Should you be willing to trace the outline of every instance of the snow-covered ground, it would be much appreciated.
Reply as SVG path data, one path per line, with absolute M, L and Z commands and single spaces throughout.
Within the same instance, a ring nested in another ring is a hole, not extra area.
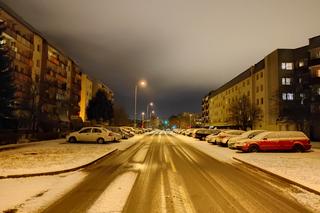
M 91 162 L 100 157 L 116 149 L 123 150 L 134 144 L 141 139 L 144 135 L 137 135 L 127 140 L 123 140 L 119 143 L 99 144 L 82 143 L 72 144 L 65 142 L 65 140 L 57 140 L 52 142 L 36 143 L 35 145 L 23 147 L 16 149 L 8 150 L 0 152 L 0 176 L 40 173 L 47 172 L 57 171 L 74 168 Z
M 90 213 L 105 213 L 120 212 L 122 211 L 125 204 L 137 177 L 137 173 L 133 172 L 128 172 L 121 175 L 114 180 L 107 188 L 88 211 Z
M 281 152 L 271 153 L 273 152 L 257 153 L 244 153 L 215 145 L 210 144 L 204 141 L 200 141 L 191 137 L 184 136 L 175 134 L 175 136 L 197 149 L 218 160 L 229 163 L 238 163 L 233 157 L 237 158 L 266 170 L 296 182 L 320 192 L 320 149 L 313 149 L 309 152 L 301 153 Z M 320 212 L 320 196 L 297 187 L 300 190 L 295 190 L 288 192 L 288 193 L 302 204 L 310 207 L 316 212 Z
M 64 194 L 69 191 L 82 181 L 87 175 L 83 172 L 74 172 L 52 176 L 44 176 L 28 178 L 6 179 L 0 180 L 0 212 L 12 210 L 9 212 L 41 212 L 41 210 L 48 206 Z
M 244 153 L 215 145 L 208 144 L 207 142 L 198 140 L 193 138 L 179 135 L 176 136 L 181 139 L 190 145 L 221 161 L 230 163 L 235 162 L 234 157 L 284 177 L 291 180 L 299 183 L 308 187 L 316 190 L 320 192 L 320 149 L 312 149 L 311 151 L 302 153 L 282 152 L 275 152 L 253 153 Z

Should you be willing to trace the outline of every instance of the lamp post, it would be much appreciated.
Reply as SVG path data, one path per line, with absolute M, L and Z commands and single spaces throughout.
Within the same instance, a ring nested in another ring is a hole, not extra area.
M 140 127 L 144 128 L 144 119 L 145 113 L 143 111 L 141 114 L 142 122 L 142 126 Z
M 190 129 L 192 127 L 191 124 L 191 120 L 192 114 L 190 112 L 189 117 L 189 123 Z
M 149 106 L 152 107 L 155 105 L 153 104 L 155 103 L 151 102 L 147 105 L 146 115 L 146 119 L 148 123 L 149 111 Z
M 155 113 L 155 111 L 153 109 L 150 113 L 150 125 L 152 128 L 151 118 L 152 120 L 152 115 L 156 114 Z
M 134 127 L 136 127 L 137 111 L 137 96 L 138 88 L 139 86 L 144 87 L 146 86 L 146 81 L 142 80 L 138 82 L 139 83 L 135 85 L 135 92 L 134 97 L 135 101 L 134 105 L 135 103 L 134 110 Z

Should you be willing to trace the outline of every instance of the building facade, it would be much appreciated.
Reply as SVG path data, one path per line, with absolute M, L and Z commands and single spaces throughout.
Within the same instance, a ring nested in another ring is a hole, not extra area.
M 113 93 L 110 88 L 101 82 L 92 83 L 88 76 L 83 74 L 78 64 L 62 51 L 50 42 L 35 29 L 4 4 L 0 2 L 0 19 L 2 20 L 4 31 L 2 34 L 3 39 L 2 42 L 7 50 L 11 60 L 12 80 L 12 85 L 14 85 L 14 117 L 19 123 L 18 128 L 35 129 L 38 127 L 45 131 L 50 131 L 54 130 L 54 126 L 58 128 L 63 127 L 69 127 L 74 119 L 81 118 L 86 121 L 86 107 L 93 94 L 99 89 L 101 89 L 106 92 L 108 98 L 113 101 Z
M 87 117 L 86 110 L 90 100 L 91 100 L 93 96 L 92 95 L 92 90 L 93 92 L 92 85 L 92 80 L 90 80 L 89 76 L 85 74 L 82 74 L 81 87 L 81 93 L 80 110 L 80 117 L 81 117 L 83 121 L 87 121 Z
M 230 118 L 231 116 L 230 105 L 243 95 L 247 96 L 252 104 L 260 108 L 261 112 L 260 118 L 254 123 L 253 128 L 257 129 L 276 130 L 303 130 L 309 135 L 315 138 L 319 138 L 320 128 L 318 116 L 320 115 L 320 45 L 320 36 L 309 39 L 309 45 L 295 49 L 278 49 L 269 54 L 262 60 L 219 88 L 210 92 L 208 99 L 208 109 L 206 112 L 206 107 L 203 107 L 203 115 L 208 114 L 208 124 L 214 126 L 230 126 L 234 125 Z

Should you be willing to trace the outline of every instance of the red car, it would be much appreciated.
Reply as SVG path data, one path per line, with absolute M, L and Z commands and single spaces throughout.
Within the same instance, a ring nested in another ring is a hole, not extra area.
M 310 139 L 302 132 L 298 131 L 267 131 L 269 132 L 264 132 L 251 139 L 246 139 L 248 140 L 243 141 L 242 146 L 236 147 L 244 152 L 272 151 L 281 150 L 283 151 L 290 150 L 298 152 L 302 152 L 311 149 Z

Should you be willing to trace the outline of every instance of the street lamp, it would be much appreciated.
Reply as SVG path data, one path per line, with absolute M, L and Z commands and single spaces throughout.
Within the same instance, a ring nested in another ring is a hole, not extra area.
M 135 93 L 134 95 L 135 99 L 134 118 L 134 127 L 136 127 L 137 111 L 137 96 L 138 88 L 139 86 L 143 88 L 144 87 L 145 87 L 147 83 L 145 82 L 147 81 L 141 80 L 138 82 L 139 83 L 135 85 Z
M 144 128 L 144 119 L 145 113 L 143 111 L 141 114 L 142 122 L 142 126 L 140 127 Z
M 191 124 L 191 120 L 192 114 L 190 112 L 189 117 L 189 123 L 190 129 L 192 127 Z

